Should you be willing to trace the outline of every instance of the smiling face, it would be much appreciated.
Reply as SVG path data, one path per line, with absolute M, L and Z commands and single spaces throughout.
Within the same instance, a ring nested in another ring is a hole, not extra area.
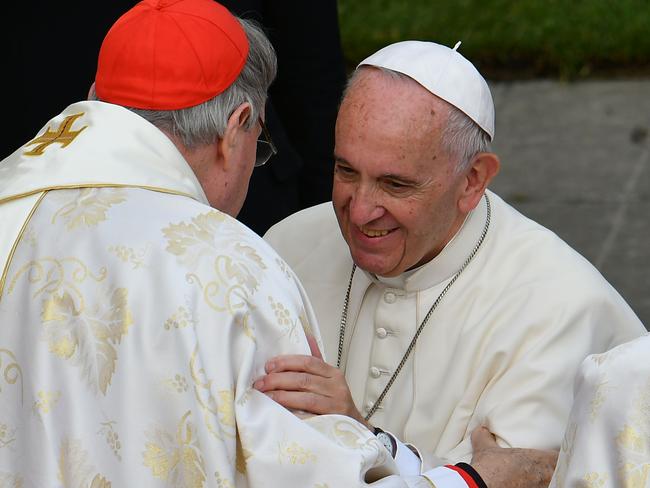
M 333 201 L 339 225 L 355 263 L 361 268 L 380 276 L 394 276 L 432 260 L 460 228 L 466 214 L 459 210 L 458 202 L 466 179 L 463 174 L 456 174 L 454 164 L 440 147 L 440 135 L 448 117 L 449 105 L 412 80 L 394 79 L 375 69 L 365 68 L 342 102 L 336 126 L 335 165 Z

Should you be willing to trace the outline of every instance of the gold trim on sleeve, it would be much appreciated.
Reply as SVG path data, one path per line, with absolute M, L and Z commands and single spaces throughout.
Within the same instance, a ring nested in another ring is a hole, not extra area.
M 126 184 L 106 183 L 90 183 L 86 184 L 76 184 L 56 186 L 38 188 L 30 191 L 5 197 L 0 199 L 0 204 L 27 197 L 42 192 L 47 192 L 55 190 L 79 189 L 86 188 L 137 188 L 168 194 L 188 197 L 198 201 L 197 196 L 192 194 L 169 189 L 165 188 L 133 184 L 133 185 Z
M 26 218 L 16 238 L 8 256 L 6 264 L 1 277 L 0 278 L 0 301 L 2 300 L 4 289 L 5 284 L 8 272 L 11 264 L 17 247 L 30 221 L 36 210 L 39 206 L 41 202 L 48 192 L 44 191 L 35 203 Z M 37 192 L 33 193 L 36 194 Z

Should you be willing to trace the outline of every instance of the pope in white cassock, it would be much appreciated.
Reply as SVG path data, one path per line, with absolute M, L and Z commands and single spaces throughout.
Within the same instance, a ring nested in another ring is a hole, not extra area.
M 278 354 L 310 353 L 304 329 L 318 338 L 313 313 L 292 271 L 259 237 L 232 218 L 240 210 L 254 164 L 263 164 L 273 152 L 270 140 L 260 140 L 266 91 L 275 73 L 275 54 L 260 29 L 237 19 L 212 0 L 144 0 L 120 18 L 107 35 L 99 56 L 95 100 L 72 104 L 0 164 L 0 487 L 172 487 L 295 486 L 300 488 L 366 486 L 389 487 L 430 486 L 423 477 L 397 477 L 398 468 L 385 447 L 361 424 L 339 414 L 301 419 L 251 387 L 268 358 Z
M 336 128 L 333 201 L 299 212 L 271 228 L 265 237 L 295 271 L 311 299 L 321 328 L 326 356 L 344 371 L 344 377 L 318 359 L 276 358 L 266 368 L 270 374 L 255 384 L 283 405 L 321 413 L 339 412 L 394 434 L 398 445 L 408 442 L 418 448 L 425 469 L 472 458 L 470 435 L 476 427 L 485 423 L 501 445 L 558 450 L 572 404 L 572 382 L 581 362 L 589 353 L 599 353 L 642 334 L 645 329 L 628 305 L 591 264 L 550 231 L 523 216 L 486 188 L 498 171 L 500 162 L 488 145 L 494 136 L 494 108 L 488 85 L 472 64 L 454 49 L 427 42 L 407 41 L 387 46 L 361 63 L 350 81 L 339 111 Z

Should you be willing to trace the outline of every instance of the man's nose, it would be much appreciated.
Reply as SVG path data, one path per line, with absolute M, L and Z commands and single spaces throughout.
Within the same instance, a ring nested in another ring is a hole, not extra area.
M 350 203 L 350 218 L 352 223 L 358 226 L 365 225 L 383 216 L 385 212 L 385 210 L 381 203 L 379 196 L 374 190 L 363 185 L 360 185 L 353 194 Z

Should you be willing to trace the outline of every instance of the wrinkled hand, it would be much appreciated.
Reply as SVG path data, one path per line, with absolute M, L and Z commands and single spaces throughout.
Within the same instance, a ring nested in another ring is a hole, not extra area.
M 354 405 L 350 391 L 342 371 L 324 361 L 313 336 L 307 336 L 312 355 L 289 355 L 274 357 L 265 364 L 266 375 L 255 382 L 254 388 L 266 394 L 274 400 L 288 409 L 305 411 L 315 414 L 340 414 L 348 416 L 371 428 Z
M 557 462 L 558 452 L 543 450 L 516 448 L 499 448 L 493 435 L 484 427 L 478 427 L 472 432 L 471 439 L 474 453 L 471 464 L 483 479 L 489 488 L 523 488 L 548 487 Z

